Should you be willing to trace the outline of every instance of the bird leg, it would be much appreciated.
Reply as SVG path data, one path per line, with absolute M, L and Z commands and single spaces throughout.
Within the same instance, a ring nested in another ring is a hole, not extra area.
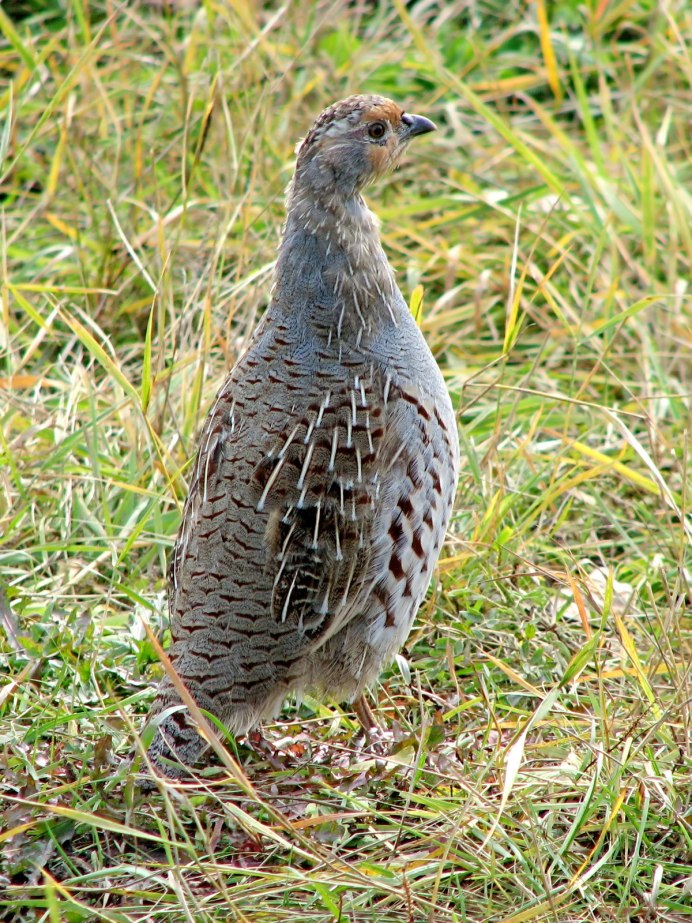
M 361 695 L 356 698 L 352 704 L 353 709 L 360 724 L 367 736 L 371 736 L 372 730 L 382 730 L 373 711 L 364 695 Z

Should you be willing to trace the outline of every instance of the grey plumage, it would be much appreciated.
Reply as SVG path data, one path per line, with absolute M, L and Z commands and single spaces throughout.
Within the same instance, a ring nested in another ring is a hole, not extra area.
M 340 701 L 356 699 L 404 643 L 437 561 L 452 505 L 458 474 L 458 439 L 453 411 L 442 376 L 397 287 L 379 240 L 377 220 L 362 200 L 361 189 L 395 165 L 411 137 L 435 128 L 426 118 L 409 115 L 389 99 L 357 95 L 323 111 L 300 147 L 294 178 L 288 190 L 287 215 L 269 307 L 248 348 L 222 386 L 205 423 L 170 572 L 171 662 L 198 704 L 218 717 L 235 733 L 246 733 L 263 717 L 276 713 L 287 694 L 307 689 Z M 162 769 L 161 757 L 194 763 L 205 747 L 185 709 L 171 712 L 159 723 L 149 754 Z M 169 678 L 164 677 L 152 712 L 157 715 L 181 702 Z

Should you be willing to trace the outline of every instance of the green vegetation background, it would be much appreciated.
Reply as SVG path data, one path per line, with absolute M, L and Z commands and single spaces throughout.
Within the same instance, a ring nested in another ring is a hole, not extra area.
M 288 2 L 283 5 L 230 1 L 135 3 L 28 0 L 0 5 L 0 827 L 0 915 L 8 919 L 52 921 L 493 921 L 683 921 L 691 901 L 690 545 L 691 222 L 689 7 L 681 0 L 554 2 Z M 165 638 L 165 571 L 203 415 L 266 305 L 295 143 L 323 106 L 351 92 L 381 92 L 436 120 L 441 131 L 412 148 L 402 169 L 370 193 L 388 254 L 446 376 L 460 419 L 463 465 L 457 508 L 437 580 L 401 659 L 373 693 L 396 741 L 388 759 L 369 751 L 348 711 L 308 700 L 264 730 L 272 747 L 240 745 L 235 751 L 248 780 L 209 765 L 201 787 L 139 795 L 129 761 L 161 667 L 142 621 Z

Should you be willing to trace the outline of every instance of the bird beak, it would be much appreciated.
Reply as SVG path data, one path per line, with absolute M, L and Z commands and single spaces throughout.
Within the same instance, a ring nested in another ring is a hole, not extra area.
M 437 126 L 429 119 L 420 115 L 405 113 L 402 117 L 402 122 L 407 125 L 408 131 L 407 130 L 408 137 L 413 137 L 437 130 Z

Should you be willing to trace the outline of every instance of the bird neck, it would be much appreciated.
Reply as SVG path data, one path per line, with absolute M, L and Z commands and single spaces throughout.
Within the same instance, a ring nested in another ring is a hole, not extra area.
M 326 189 L 321 189 L 294 181 L 289 189 L 287 218 L 278 256 L 274 294 L 293 312 L 298 311 L 315 332 L 325 336 L 330 342 L 347 340 L 359 345 L 366 339 L 377 335 L 385 326 L 397 323 L 396 315 L 403 303 L 380 241 L 377 217 L 367 208 L 359 190 L 347 197 Z

